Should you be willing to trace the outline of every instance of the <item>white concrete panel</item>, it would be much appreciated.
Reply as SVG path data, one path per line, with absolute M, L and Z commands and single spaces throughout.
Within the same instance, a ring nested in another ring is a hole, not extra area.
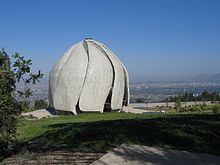
M 84 85 L 80 96 L 79 105 L 81 111 L 98 111 L 103 112 L 105 102 L 111 88 L 113 77 L 113 70 L 110 62 L 108 58 L 97 48 L 94 45 L 87 41 L 89 53 L 89 61 L 88 68 Z
M 127 70 L 123 64 L 122 63 L 125 73 L 125 94 L 126 98 L 125 98 L 127 101 L 125 105 L 129 105 L 130 100 L 130 96 L 129 83 L 129 76 Z
M 68 96 L 67 94 L 68 90 L 66 86 L 64 81 L 59 81 L 57 84 L 56 89 L 53 95 L 54 108 L 58 110 L 61 110 L 70 111 L 70 105 L 68 103 Z
M 114 109 L 121 109 L 122 107 L 123 99 L 124 95 L 125 83 L 125 73 L 122 65 L 121 64 L 121 63 L 114 53 L 108 49 L 107 49 L 105 45 L 93 40 L 93 42 L 94 42 L 100 46 L 105 52 L 111 61 L 114 68 L 114 81 L 112 91 L 111 104 L 111 108 Z
M 114 54 L 110 49 L 103 44 L 102 43 L 103 46 L 111 52 L 112 52 L 112 53 L 115 57 L 117 59 L 118 59 L 118 60 L 121 64 L 123 67 L 125 74 L 125 90 L 124 95 L 126 96 L 125 100 L 126 98 L 127 102 L 126 104 L 128 105 L 130 101 L 130 97 L 129 84 L 129 76 L 126 68 L 123 64 L 118 58 L 117 56 L 115 55 Z
M 56 88 L 58 76 L 62 67 L 64 66 L 64 64 L 70 55 L 70 54 L 72 50 L 75 46 L 74 44 L 73 46 L 68 49 L 59 59 L 53 67 L 50 73 L 49 78 L 49 102 L 50 106 L 54 106 L 53 100 L 53 96 Z
M 122 66 L 124 70 L 125 75 L 124 73 L 125 84 L 125 88 L 124 95 L 126 96 L 125 100 L 126 98 L 127 102 L 126 104 L 128 105 L 130 100 L 130 96 L 129 85 L 129 78 L 128 73 L 126 68 L 123 64 L 118 58 L 108 47 L 101 43 L 99 43 L 100 45 L 110 52 L 111 52 L 111 56 L 112 54 L 118 61 Z M 99 42 L 95 41 L 96 42 L 98 43 Z
M 75 114 L 76 114 L 76 110 L 75 108 L 77 103 L 79 99 L 80 94 L 82 90 L 83 85 L 88 64 L 88 56 L 84 48 L 83 43 L 83 42 L 78 43 L 80 44 L 75 45 L 75 47 L 73 48 L 69 57 L 60 71 L 59 78 L 57 82 L 57 88 L 54 95 L 58 97 L 54 97 L 55 104 L 55 108 L 60 110 L 71 111 Z M 59 99 L 60 99 L 63 98 L 65 99 L 61 101 L 66 103 L 65 104 L 61 104 Z M 67 90 L 62 90 L 62 88 L 64 88 Z M 58 102 L 59 104 L 56 103 Z

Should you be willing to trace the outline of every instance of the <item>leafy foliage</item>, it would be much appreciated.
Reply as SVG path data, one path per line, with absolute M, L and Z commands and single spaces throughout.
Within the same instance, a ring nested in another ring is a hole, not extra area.
M 181 107 L 181 101 L 180 97 L 177 97 L 175 104 L 175 108 L 177 112 L 179 112 Z
M 41 77 L 42 79 L 43 74 L 39 71 L 38 74 L 32 74 L 30 68 L 31 63 L 32 65 L 30 58 L 29 60 L 25 60 L 23 56 L 22 56 L 18 53 L 16 53 L 11 57 L 15 60 L 13 65 L 11 65 L 11 61 L 8 55 L 3 48 L 0 52 L 0 159 L 1 159 L 8 154 L 12 150 L 13 144 L 13 140 L 15 139 L 16 127 L 17 116 L 19 115 L 22 109 L 22 106 L 16 100 L 14 96 L 14 94 L 16 90 L 16 82 L 20 82 L 22 80 L 25 84 L 29 84 L 33 83 L 34 85 Z M 30 89 L 29 88 L 24 91 L 17 91 L 21 97 L 29 97 L 32 93 Z
M 185 93 L 181 95 L 175 96 L 174 97 L 172 96 L 166 99 L 165 100 L 165 101 L 170 102 L 176 102 L 177 99 L 179 99 L 182 101 L 180 102 L 195 101 L 220 101 L 220 93 L 218 92 L 213 92 L 209 93 L 206 89 L 205 91 L 198 95 L 193 95 L 193 93 Z
M 22 112 L 27 112 L 33 110 L 31 107 L 30 102 L 24 99 L 25 100 L 20 101 L 19 104 L 20 104 L 22 108 Z
M 43 77 L 43 75 L 39 70 L 37 74 L 33 74 L 32 75 L 30 65 L 31 67 L 32 63 L 31 59 L 25 60 L 23 56 L 22 57 L 19 53 L 15 53 L 12 57 L 16 60 L 15 61 L 13 65 L 13 70 L 14 76 L 16 79 L 18 83 L 22 81 L 24 84 L 25 85 L 32 83 L 32 84 L 36 84 L 36 83 L 39 79 Z M 28 88 L 24 91 L 17 90 L 18 93 L 20 97 L 24 97 L 26 98 L 31 96 L 32 94 L 32 90 L 31 92 L 30 88 Z
M 34 104 L 34 109 L 41 109 L 49 107 L 48 106 L 47 102 L 42 99 L 38 100 L 36 100 Z
M 213 114 L 220 114 L 220 106 L 217 105 L 212 108 Z
M 136 101 L 136 103 L 145 103 L 145 100 L 141 98 L 137 98 Z

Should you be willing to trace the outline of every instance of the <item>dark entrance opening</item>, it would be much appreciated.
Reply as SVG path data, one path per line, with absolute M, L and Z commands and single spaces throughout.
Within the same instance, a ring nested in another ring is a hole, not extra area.
M 109 112 L 113 109 L 111 109 L 111 105 L 112 91 L 112 87 L 111 90 L 110 90 L 107 98 L 105 102 L 104 108 L 104 112 Z

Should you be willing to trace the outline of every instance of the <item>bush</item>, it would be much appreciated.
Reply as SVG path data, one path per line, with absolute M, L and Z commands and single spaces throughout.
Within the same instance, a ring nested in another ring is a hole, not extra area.
M 34 104 L 34 108 L 35 110 L 38 109 L 43 109 L 48 107 L 48 106 L 47 102 L 42 99 L 38 100 L 36 100 Z
M 213 114 L 220 114 L 220 108 L 218 107 L 214 107 L 212 108 Z
M 17 53 L 16 52 L 13 56 L 14 60 L 15 60 L 13 65 L 11 67 L 11 62 L 9 57 L 5 51 L 4 50 L 0 51 L 0 160 L 5 157 L 12 152 L 13 147 L 13 143 L 15 139 L 16 129 L 16 124 L 17 118 L 21 112 L 22 108 L 21 104 L 17 102 L 14 96 L 14 93 L 17 92 L 20 96 L 28 97 L 32 94 L 29 88 L 23 91 L 18 90 L 16 91 L 16 82 L 20 82 L 21 80 L 24 84 L 28 84 L 33 83 L 34 85 L 36 81 L 43 76 L 39 70 L 38 74 L 32 74 L 30 71 L 31 60 L 25 60 L 23 56 L 21 56 Z
M 9 95 L 7 96 L 0 96 L 0 137 L 0 160 L 4 157 L 2 156 L 7 156 L 12 150 L 13 146 L 13 142 L 15 138 L 16 128 L 16 120 L 21 111 L 21 106 L 16 102 L 14 98 Z
M 26 112 L 31 111 L 30 102 L 25 100 L 21 101 L 18 103 L 20 104 L 22 108 L 22 112 Z
M 137 98 L 136 101 L 136 103 L 145 103 L 144 99 L 141 98 Z

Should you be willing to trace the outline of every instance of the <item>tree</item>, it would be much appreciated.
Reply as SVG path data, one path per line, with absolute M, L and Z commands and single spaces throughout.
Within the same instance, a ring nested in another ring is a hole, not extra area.
M 207 90 L 205 90 L 202 94 L 202 100 L 200 101 L 205 101 L 210 100 L 209 94 Z
M 34 104 L 34 109 L 42 109 L 47 108 L 48 105 L 47 102 L 42 99 L 38 100 L 36 100 Z
M 31 107 L 30 102 L 24 99 L 25 100 L 20 101 L 19 104 L 20 104 L 22 108 L 22 112 L 27 112 L 31 110 Z
M 175 108 L 177 112 L 180 112 L 181 106 L 181 100 L 179 96 L 177 96 L 175 104 Z
M 0 159 L 1 159 L 12 151 L 13 146 L 13 142 L 15 138 L 16 128 L 16 124 L 17 118 L 20 113 L 22 109 L 21 105 L 19 103 L 15 98 L 15 93 L 16 91 L 19 95 L 26 98 L 32 95 L 30 87 L 23 91 L 19 90 L 16 90 L 16 83 L 22 81 L 25 85 L 30 84 L 35 84 L 43 75 L 39 70 L 37 74 L 31 73 L 30 65 L 32 64 L 30 59 L 27 60 L 17 52 L 10 58 L 3 48 L 0 52 Z M 15 60 L 11 66 L 11 59 Z
M 144 99 L 141 98 L 137 98 L 136 101 L 136 103 L 145 103 Z

